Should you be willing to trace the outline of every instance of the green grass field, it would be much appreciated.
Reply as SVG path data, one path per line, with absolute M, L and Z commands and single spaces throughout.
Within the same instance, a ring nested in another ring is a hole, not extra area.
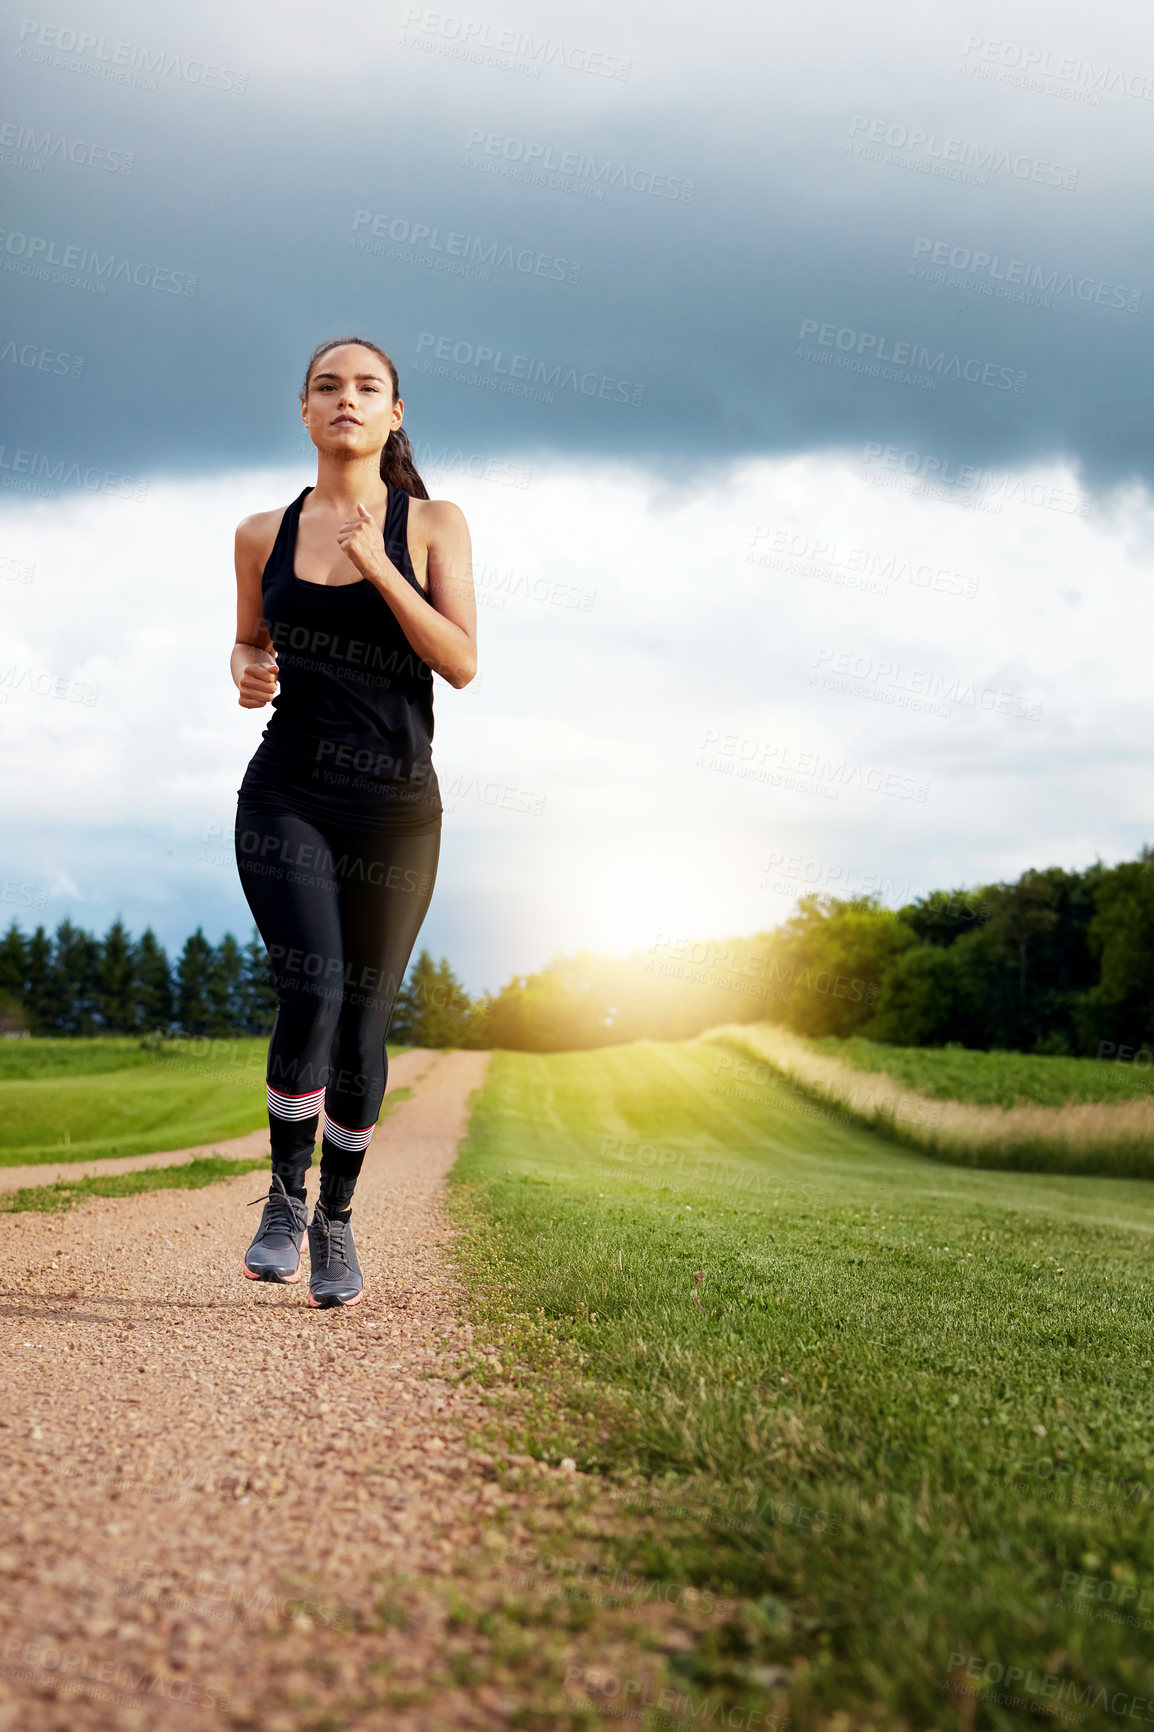
M 161 1189 L 195 1189 L 257 1169 L 267 1170 L 267 1156 L 247 1160 L 218 1157 L 200 1158 L 168 1166 L 118 1174 L 95 1175 L 75 1180 L 61 1180 L 49 1185 L 21 1187 L 9 1192 L 0 1192 L 0 1212 L 29 1212 L 54 1213 L 67 1210 L 88 1197 L 124 1197 Z
M 176 1052 L 177 1042 L 166 1042 L 151 1046 L 137 1037 L 59 1038 L 34 1037 L 0 1040 L 0 1082 L 34 1080 L 72 1075 L 92 1076 L 110 1072 L 152 1067 L 166 1056 L 187 1056 L 182 1050 L 191 1046 L 191 1042 L 181 1042 L 181 1055 Z M 221 1048 L 235 1044 L 220 1042 Z
M 25 1039 L 0 1042 L 0 1166 L 41 1164 L 163 1152 L 238 1136 L 267 1126 L 265 1083 L 267 1039 L 180 1039 L 149 1047 L 138 1040 L 109 1037 L 91 1040 Z M 389 1046 L 390 1057 L 405 1049 Z
M 986 1052 L 956 1047 L 934 1048 L 894 1047 L 856 1037 L 846 1039 L 824 1037 L 807 1042 L 815 1050 L 840 1059 L 862 1071 L 887 1073 L 900 1083 L 932 1097 L 1008 1107 L 1020 1100 L 1057 1107 L 1072 1102 L 1112 1102 L 1154 1096 L 1154 1067 L 1084 1058 L 1056 1057 L 996 1051 Z
M 457 1242 L 483 1320 L 520 1366 L 529 1407 L 519 1440 L 534 1453 L 618 1479 L 640 1468 L 648 1490 L 630 1505 L 618 1548 L 622 1568 L 739 1599 L 734 1615 L 670 1660 L 674 1683 L 731 1715 L 710 1724 L 770 1725 L 754 1715 L 791 1715 L 793 1727 L 1003 1728 L 1044 1722 L 1103 1728 L 1154 1718 L 1154 1408 L 1151 1316 L 1154 1192 L 1146 1181 L 952 1168 L 887 1143 L 773 1082 L 746 1101 L 720 1093 L 711 1043 L 641 1044 L 558 1056 L 496 1052 L 454 1175 L 453 1208 L 467 1235 Z

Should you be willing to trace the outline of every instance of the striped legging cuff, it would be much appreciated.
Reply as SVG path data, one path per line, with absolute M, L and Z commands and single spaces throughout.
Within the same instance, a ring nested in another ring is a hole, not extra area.
M 357 1129 L 346 1127 L 333 1120 L 326 1110 L 324 1114 L 323 1138 L 335 1147 L 346 1151 L 362 1153 L 366 1150 L 375 1128 L 373 1124 Z
M 268 1111 L 279 1118 L 291 1121 L 301 1121 L 319 1115 L 323 1104 L 324 1088 L 306 1094 L 298 1095 L 285 1094 L 267 1085 Z

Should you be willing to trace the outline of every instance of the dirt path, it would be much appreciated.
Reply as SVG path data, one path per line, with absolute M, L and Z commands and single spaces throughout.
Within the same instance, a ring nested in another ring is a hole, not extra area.
M 109 1175 L 179 1164 L 215 1155 L 238 1159 L 258 1156 L 268 1151 L 268 1133 L 266 1127 L 246 1135 L 191 1147 L 136 1156 L 17 1166 L 0 1168 L 0 1192 L 30 1185 L 47 1185 L 62 1179 L 77 1179 L 97 1174 Z M 391 1058 L 389 1062 L 389 1091 L 411 1086 L 430 1068 L 437 1055 L 425 1049 L 414 1048 Z
M 306 1704 L 323 1694 L 309 1656 L 339 1651 L 341 1628 L 374 1616 L 375 1580 L 445 1570 L 448 1521 L 467 1537 L 487 1488 L 464 1440 L 486 1413 L 476 1386 L 443 1381 L 447 1351 L 467 1349 L 440 1198 L 488 1054 L 424 1055 L 426 1078 L 376 1131 L 353 1216 L 367 1288 L 363 1305 L 350 1311 L 309 1311 L 304 1288 L 246 1284 L 239 1267 L 259 1213 L 244 1206 L 265 1188 L 258 1172 L 202 1190 L 92 1200 L 64 1217 L 0 1216 L 3 1251 L 0 1308 L 7 1324 L 0 1411 L 0 1605 L 0 1725 L 15 1729 L 260 1727 L 265 1732 L 319 1724 Z M 429 1725 L 394 1715 L 324 1722 L 328 1725 Z M 457 1724 L 498 1724 L 480 1705 Z
M 698 1720 L 710 1705 L 667 1690 L 666 1656 L 725 1615 L 725 1606 L 685 1605 L 686 1589 L 606 1575 L 623 1509 L 595 1478 L 505 1453 L 503 1414 L 524 1397 L 523 1368 L 471 1343 L 444 1204 L 445 1183 L 489 1054 L 416 1054 L 403 1079 L 415 1091 L 376 1129 L 353 1213 L 367 1296 L 353 1311 L 309 1310 L 305 1288 L 248 1284 L 240 1265 L 258 1216 L 245 1206 L 266 1189 L 258 1171 L 199 1190 L 87 1200 L 66 1215 L 0 1214 L 0 1315 L 5 1323 L 0 1391 L 0 1732 L 403 1732 L 619 1724 L 622 1704 L 662 1706 L 663 1724 Z

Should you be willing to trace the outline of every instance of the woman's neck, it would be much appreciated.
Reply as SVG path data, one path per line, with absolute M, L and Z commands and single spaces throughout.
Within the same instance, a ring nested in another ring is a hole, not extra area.
M 379 454 L 343 460 L 321 453 L 318 457 L 317 479 L 311 496 L 316 505 L 353 515 L 358 499 L 371 511 L 387 502 L 388 489 L 379 472 Z

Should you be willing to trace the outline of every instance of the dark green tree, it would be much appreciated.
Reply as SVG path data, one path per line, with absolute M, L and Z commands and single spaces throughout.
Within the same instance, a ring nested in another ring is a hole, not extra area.
M 1079 1005 L 1078 1030 L 1083 1048 L 1095 1053 L 1100 1042 L 1137 1049 L 1154 1041 L 1154 849 L 1143 847 L 1138 861 L 1124 863 L 1103 872 L 1097 887 L 1095 910 L 1090 926 L 1090 942 L 1099 964 L 1098 978 Z
M 197 1036 L 210 1034 L 213 1011 L 210 988 L 214 957 L 213 948 L 199 927 L 186 941 L 177 965 L 177 1019 L 185 1035 Z
M 491 1045 L 493 1026 L 493 997 L 487 992 L 483 992 L 473 999 L 463 1025 L 460 1042 L 462 1048 L 478 1050 L 486 1049 Z
M 0 991 L 7 999 L 24 1007 L 27 993 L 28 953 L 29 942 L 14 920 L 0 941 Z
M 861 1031 L 867 1038 L 895 1045 L 943 1045 L 952 1040 L 967 1044 L 963 1036 L 972 1030 L 967 977 L 961 943 L 950 947 L 930 942 L 916 943 L 893 958 L 882 976 L 875 1013 Z
M 959 891 L 934 891 L 899 910 L 900 916 L 920 941 L 941 947 L 953 944 L 956 940 L 977 929 L 991 915 L 992 907 L 984 891 Z
M 796 911 L 777 936 L 773 949 L 773 979 L 786 995 L 780 1018 L 801 1035 L 845 1037 L 863 1031 L 876 1012 L 886 972 L 897 957 L 914 943 L 913 933 L 894 911 L 881 907 L 875 895 L 849 898 L 812 894 L 801 897 Z
M 0 1033 L 12 1035 L 28 1032 L 26 997 L 27 942 L 14 920 L 0 940 Z
M 133 1027 L 142 1031 L 167 1033 L 171 1029 L 175 1012 L 175 997 L 169 962 L 166 953 L 149 926 L 135 944 L 133 969 L 135 992 Z
M 271 1032 L 277 1009 L 277 1000 L 273 973 L 263 941 L 255 926 L 243 951 L 240 990 L 240 1022 L 244 1033 L 253 1036 L 264 1036 Z
M 58 1035 L 89 1036 L 99 1033 L 100 945 L 94 937 L 65 919 L 59 925 L 53 939 L 51 957 L 44 989 L 44 1032 Z
M 49 986 L 52 964 L 52 942 L 43 926 L 39 924 L 25 946 L 25 982 L 23 1003 L 33 1034 L 46 1034 L 52 1032 L 48 1024 L 49 1010 Z
M 98 970 L 98 1004 L 101 1027 L 104 1032 L 114 1034 L 129 1034 L 137 1030 L 137 1000 L 135 976 L 135 951 L 129 934 L 119 916 L 109 928 L 100 947 Z
M 206 1032 L 215 1038 L 226 1038 L 240 1032 L 243 1025 L 242 989 L 244 966 L 242 953 L 234 935 L 227 933 L 213 950 L 205 984 L 205 993 L 208 1009 L 208 1026 Z
M 435 964 L 428 949 L 422 948 L 398 994 L 390 1026 L 390 1038 L 398 1043 L 436 1048 L 461 1046 L 470 1026 L 471 1000 L 444 957 Z

